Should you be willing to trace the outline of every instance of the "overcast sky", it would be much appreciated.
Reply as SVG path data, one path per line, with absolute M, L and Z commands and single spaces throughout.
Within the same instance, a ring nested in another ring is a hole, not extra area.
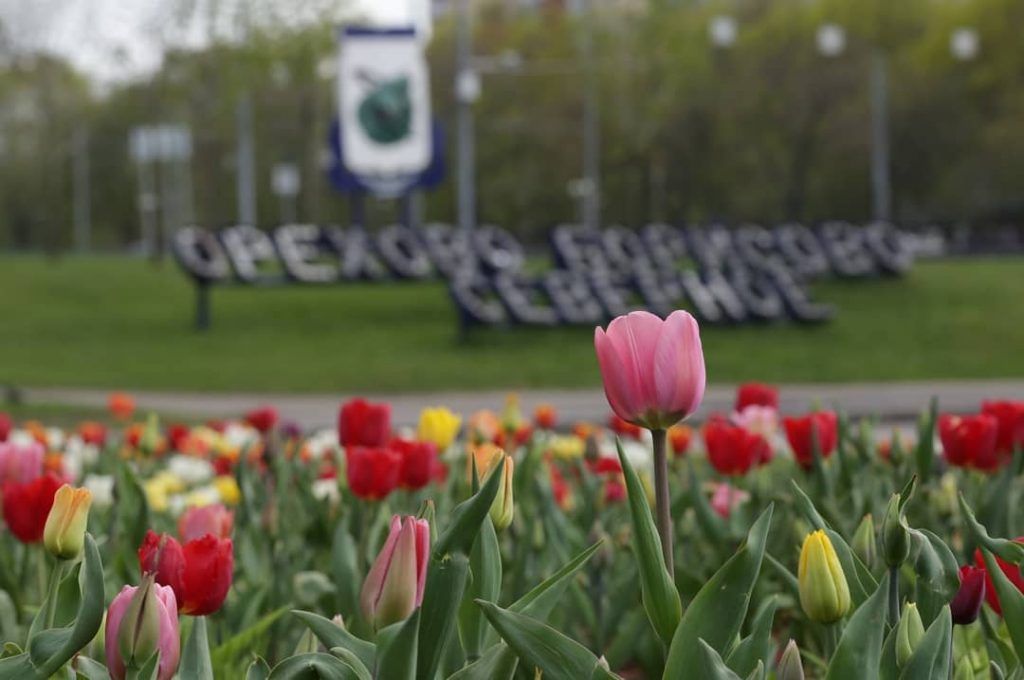
M 152 71 L 158 67 L 164 45 L 199 47 L 205 43 L 210 33 L 220 37 L 231 36 L 237 29 L 240 9 L 248 5 L 256 15 L 270 17 L 275 23 L 298 24 L 325 19 L 339 21 L 348 16 L 363 15 L 375 23 L 408 23 L 418 7 L 423 8 L 427 0 L 0 0 L 0 16 L 5 38 L 17 47 L 41 47 L 65 56 L 79 68 L 104 81 L 120 80 Z

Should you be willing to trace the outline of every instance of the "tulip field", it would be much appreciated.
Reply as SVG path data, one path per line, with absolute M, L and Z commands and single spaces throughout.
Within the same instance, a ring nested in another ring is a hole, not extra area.
M 515 396 L 468 414 L 426 403 L 414 427 L 395 425 L 388 403 L 346 399 L 333 426 L 305 432 L 268 404 L 230 420 L 178 423 L 141 411 L 130 393 L 112 393 L 104 417 L 64 428 L 0 413 L 0 680 L 53 678 L 181 680 L 292 678 L 430 680 L 641 678 L 898 680 L 1024 678 L 1024 446 L 1024 400 L 986 400 L 970 413 L 947 413 L 926 402 L 914 428 L 850 419 L 839 409 L 809 403 L 801 413 L 779 413 L 779 388 L 751 381 L 738 388 L 733 410 L 693 421 L 708 381 L 704 356 L 713 344 L 689 314 L 678 310 L 665 319 L 637 311 L 594 330 L 593 355 L 608 403 L 608 415 L 593 422 L 561 422 L 557 403 L 524 414 Z

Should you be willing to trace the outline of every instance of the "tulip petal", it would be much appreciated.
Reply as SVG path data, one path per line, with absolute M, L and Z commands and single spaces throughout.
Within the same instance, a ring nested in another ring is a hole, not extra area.
M 694 412 L 699 406 L 704 395 L 706 378 L 704 359 L 697 321 L 687 312 L 678 309 L 666 319 L 653 356 L 654 384 L 658 409 L 664 413 L 678 413 L 684 417 Z
M 640 400 L 634 369 L 629 365 L 623 363 L 617 350 L 606 332 L 598 326 L 595 330 L 595 348 L 603 380 L 605 394 L 611 408 L 621 419 L 633 422 L 640 414 L 639 404 Z
M 366 577 L 360 595 L 360 607 L 367 620 L 372 620 L 378 599 L 397 544 L 401 527 L 401 521 L 398 515 L 392 517 L 388 536 L 378 556 Z

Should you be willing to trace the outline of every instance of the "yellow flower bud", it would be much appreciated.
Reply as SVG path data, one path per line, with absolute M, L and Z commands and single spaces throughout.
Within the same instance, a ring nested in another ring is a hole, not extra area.
M 500 474 L 502 476 L 500 488 L 490 510 L 490 516 L 496 530 L 500 531 L 506 529 L 512 522 L 514 515 L 513 484 L 514 470 L 514 462 L 511 456 L 505 456 Z
M 838 621 L 848 612 L 851 602 L 848 584 L 841 565 L 830 540 L 823 530 L 819 530 L 808 534 L 804 541 L 801 552 L 798 571 L 799 593 L 801 605 L 807 616 L 816 623 L 829 624 Z
M 59 559 L 71 560 L 77 557 L 82 552 L 92 495 L 88 489 L 72 487 L 66 484 L 58 489 L 54 497 L 54 501 L 44 527 L 44 544 L 47 550 Z
M 417 428 L 417 439 L 435 444 L 439 451 L 443 452 L 452 444 L 461 426 L 461 417 L 446 408 L 426 408 L 421 412 Z
M 213 485 L 216 489 L 223 503 L 230 506 L 237 505 L 241 499 L 241 493 L 236 480 L 232 475 L 223 475 L 216 477 L 213 481 Z

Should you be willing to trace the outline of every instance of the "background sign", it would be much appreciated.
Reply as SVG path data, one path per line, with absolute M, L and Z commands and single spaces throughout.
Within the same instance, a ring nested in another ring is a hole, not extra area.
M 386 29 L 346 27 L 340 36 L 339 63 L 339 94 L 340 142 L 343 165 L 365 185 L 378 194 L 397 195 L 430 164 L 433 152 L 428 72 L 421 45 L 414 28 Z

